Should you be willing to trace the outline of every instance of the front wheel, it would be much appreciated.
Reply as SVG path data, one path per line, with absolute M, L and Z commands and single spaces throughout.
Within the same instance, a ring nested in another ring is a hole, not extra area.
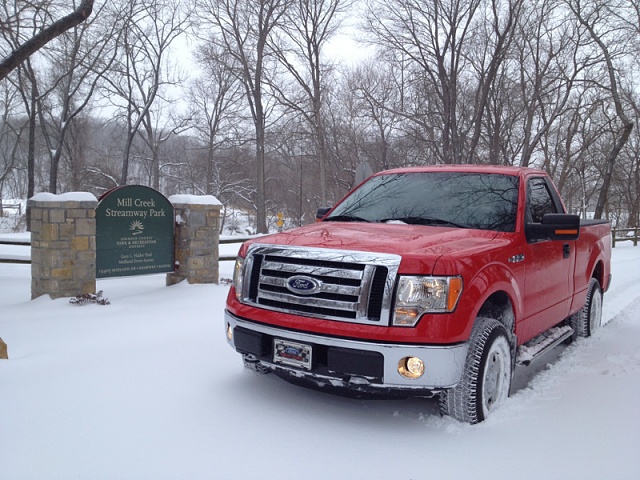
M 484 420 L 508 397 L 510 388 L 513 370 L 512 352 L 505 327 L 495 319 L 479 318 L 473 329 L 462 379 L 457 386 L 440 394 L 440 408 L 442 413 L 449 415 L 462 422 L 474 424 Z

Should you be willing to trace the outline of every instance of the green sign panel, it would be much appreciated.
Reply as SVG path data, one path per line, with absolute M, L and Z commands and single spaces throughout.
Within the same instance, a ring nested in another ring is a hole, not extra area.
M 100 199 L 96 212 L 96 278 L 138 275 L 174 271 L 174 208 L 167 198 L 154 189 L 145 186 L 133 185 L 113 189 Z

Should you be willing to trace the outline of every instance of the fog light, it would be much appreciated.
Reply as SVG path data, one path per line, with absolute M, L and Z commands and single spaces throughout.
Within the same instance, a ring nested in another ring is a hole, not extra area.
M 403 377 L 411 379 L 415 379 L 419 378 L 423 375 L 425 371 L 425 367 L 424 363 L 420 358 L 416 357 L 406 357 L 401 359 L 398 365 L 398 371 Z
M 233 338 L 233 330 L 230 324 L 228 323 L 227 322 L 226 329 L 226 335 L 229 342 L 231 342 Z

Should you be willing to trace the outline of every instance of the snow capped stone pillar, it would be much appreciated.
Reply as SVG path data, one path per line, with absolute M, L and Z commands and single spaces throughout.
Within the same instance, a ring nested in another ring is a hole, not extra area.
M 219 235 L 221 203 L 213 196 L 174 195 L 168 198 L 174 207 L 176 220 L 175 247 L 176 270 L 172 273 L 168 273 L 166 279 L 166 285 L 173 285 L 185 279 L 191 284 L 200 283 L 218 283 L 219 277 Z
M 28 200 L 28 206 L 31 210 L 31 271 L 32 275 L 31 292 L 32 299 L 48 293 L 51 298 L 69 297 L 96 292 L 96 224 L 95 211 L 98 202 L 93 194 L 82 192 L 60 194 L 40 193 Z

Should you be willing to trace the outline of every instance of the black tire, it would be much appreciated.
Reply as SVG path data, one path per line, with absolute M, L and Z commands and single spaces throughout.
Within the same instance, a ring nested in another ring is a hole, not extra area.
M 469 344 L 469 349 L 461 381 L 457 386 L 440 394 L 440 410 L 442 414 L 448 415 L 462 422 L 473 424 L 481 422 L 508 397 L 513 373 L 513 356 L 508 334 L 504 326 L 498 320 L 486 318 L 478 318 L 474 327 Z
M 590 281 L 584 306 L 579 312 L 572 316 L 571 323 L 575 331 L 574 336 L 579 337 L 589 337 L 601 326 L 602 318 L 602 310 L 603 294 L 599 282 L 596 278 L 592 278 Z

